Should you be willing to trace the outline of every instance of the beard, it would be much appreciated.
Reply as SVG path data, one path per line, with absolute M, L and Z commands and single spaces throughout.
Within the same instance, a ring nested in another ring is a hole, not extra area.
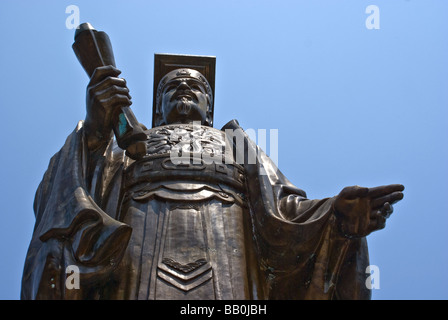
M 193 121 L 199 121 L 204 122 L 206 118 L 206 111 L 202 110 L 198 104 L 193 100 L 189 99 L 185 97 L 183 97 L 178 100 L 173 101 L 164 107 L 164 123 L 168 124 L 171 123 L 189 123 Z
M 179 115 L 183 115 L 184 116 L 189 115 L 192 109 L 192 104 L 194 104 L 192 101 L 184 97 L 183 97 L 177 102 L 176 109 Z

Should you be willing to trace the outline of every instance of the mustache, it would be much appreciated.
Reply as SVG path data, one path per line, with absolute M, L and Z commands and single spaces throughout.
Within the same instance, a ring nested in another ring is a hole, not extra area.
M 193 100 L 196 104 L 198 101 L 198 99 L 196 95 L 191 90 L 185 89 L 183 90 L 177 90 L 172 96 L 170 100 L 170 101 L 177 100 L 180 98 L 185 98 L 191 100 Z
M 179 114 L 182 115 L 186 116 L 186 115 L 190 114 L 191 111 L 193 106 L 192 101 L 187 101 L 186 99 L 182 98 L 177 102 L 176 109 Z

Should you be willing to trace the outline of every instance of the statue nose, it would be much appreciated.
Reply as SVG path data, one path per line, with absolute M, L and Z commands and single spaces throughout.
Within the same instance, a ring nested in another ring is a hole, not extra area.
M 190 88 L 186 82 L 184 81 L 182 81 L 178 86 L 178 88 L 176 89 L 181 90 L 189 90 Z

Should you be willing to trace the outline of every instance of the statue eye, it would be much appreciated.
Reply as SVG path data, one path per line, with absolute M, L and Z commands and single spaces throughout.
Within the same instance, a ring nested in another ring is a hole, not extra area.
M 177 86 L 173 85 L 169 85 L 165 88 L 164 92 L 165 90 L 165 93 L 167 93 L 175 89 L 176 89 Z

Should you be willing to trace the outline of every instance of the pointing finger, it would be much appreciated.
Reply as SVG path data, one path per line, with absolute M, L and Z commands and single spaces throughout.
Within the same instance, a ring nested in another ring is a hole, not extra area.
M 400 184 L 392 184 L 390 185 L 381 186 L 377 187 L 369 188 L 369 195 L 372 199 L 373 198 L 381 197 L 394 192 L 400 191 L 400 192 L 404 190 L 404 186 Z
M 389 203 L 391 205 L 403 199 L 404 196 L 402 192 L 398 191 L 397 191 L 382 197 L 377 198 L 372 200 L 372 208 L 374 209 L 379 208 L 385 205 L 385 203 Z

